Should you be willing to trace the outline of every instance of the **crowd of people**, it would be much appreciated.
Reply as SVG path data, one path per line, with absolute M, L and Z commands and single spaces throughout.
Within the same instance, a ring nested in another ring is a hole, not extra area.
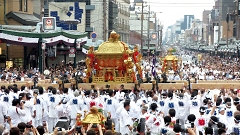
M 146 90 L 141 88 L 141 85 L 131 90 L 125 90 L 123 85 L 119 88 L 111 89 L 107 88 L 96 88 L 92 87 L 92 90 L 87 90 L 83 88 L 64 88 L 60 90 L 52 87 L 45 88 L 38 86 L 17 86 L 18 81 L 32 81 L 48 79 L 55 83 L 53 78 L 66 78 L 66 80 L 79 76 L 83 82 L 84 75 L 84 65 L 80 65 L 78 68 L 74 69 L 71 62 L 67 64 L 54 65 L 45 69 L 43 73 L 40 73 L 37 68 L 26 70 L 19 68 L 7 69 L 0 72 L 1 81 L 6 82 L 11 82 L 14 84 L 7 87 L 1 85 L 0 98 L 0 134 L 7 135 L 26 135 L 31 134 L 38 135 L 49 134 L 58 135 L 73 134 L 94 135 L 97 133 L 101 135 L 109 135 L 116 134 L 129 135 L 136 134 L 141 135 L 145 134 L 156 135 L 183 135 L 187 134 L 194 135 L 223 135 L 227 134 L 240 135 L 240 100 L 239 96 L 240 90 L 234 89 L 221 89 L 212 91 L 208 89 L 191 89 L 185 87 L 182 89 L 162 89 Z M 185 80 L 191 78 L 198 80 L 235 80 L 239 79 L 239 59 L 229 57 L 221 58 L 217 56 L 211 56 L 203 53 L 201 61 L 189 63 L 179 63 L 179 69 L 173 74 L 167 74 L 169 80 Z M 93 106 L 103 109 L 103 115 L 110 118 L 114 126 L 115 133 L 107 126 L 103 127 L 92 123 L 86 129 L 76 126 L 77 113 L 82 115 L 81 120 L 88 113 Z M 143 75 L 152 77 L 152 66 L 155 66 L 160 79 L 161 77 L 161 61 L 155 65 L 151 65 L 151 61 L 147 58 L 143 63 L 144 70 Z M 182 54 L 197 55 L 192 52 L 181 51 L 180 57 Z

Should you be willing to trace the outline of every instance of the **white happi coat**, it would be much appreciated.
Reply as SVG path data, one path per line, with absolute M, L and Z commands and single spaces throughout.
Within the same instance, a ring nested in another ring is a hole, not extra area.
M 128 135 L 130 132 L 129 127 L 128 129 L 127 125 L 130 125 L 130 118 L 128 113 L 126 109 L 123 108 L 121 113 L 120 116 L 120 132 L 122 135 L 126 135 L 127 134 Z

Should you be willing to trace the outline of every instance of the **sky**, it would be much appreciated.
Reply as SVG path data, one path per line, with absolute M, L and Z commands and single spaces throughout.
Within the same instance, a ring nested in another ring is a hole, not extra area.
M 166 28 L 166 27 L 171 25 L 173 24 L 178 20 L 184 17 L 184 15 L 195 15 L 195 18 L 198 19 L 202 20 L 202 12 L 205 10 L 209 10 L 213 8 L 214 4 L 214 0 L 143 0 L 146 1 L 148 3 L 150 3 L 150 10 L 156 12 L 157 12 L 157 17 L 163 25 L 165 30 Z M 135 0 L 131 0 L 132 2 Z

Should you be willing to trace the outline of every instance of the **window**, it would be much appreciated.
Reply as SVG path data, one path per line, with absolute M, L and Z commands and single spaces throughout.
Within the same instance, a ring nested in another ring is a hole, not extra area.
M 24 0 L 24 12 L 25 12 L 29 11 L 27 10 L 28 6 L 28 0 Z
M 22 0 L 19 0 L 19 11 L 20 11 L 24 10 L 22 8 Z

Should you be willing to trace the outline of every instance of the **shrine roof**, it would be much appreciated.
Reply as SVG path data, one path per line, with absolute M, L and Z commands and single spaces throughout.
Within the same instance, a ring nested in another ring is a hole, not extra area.
M 108 55 L 113 54 L 111 55 L 118 54 L 123 54 L 124 52 L 124 48 L 127 47 L 128 47 L 128 53 L 132 53 L 132 50 L 130 50 L 129 46 L 123 42 L 119 41 L 114 42 L 108 41 L 105 42 L 100 45 L 99 44 L 98 50 L 95 51 L 95 54 L 106 54 Z

